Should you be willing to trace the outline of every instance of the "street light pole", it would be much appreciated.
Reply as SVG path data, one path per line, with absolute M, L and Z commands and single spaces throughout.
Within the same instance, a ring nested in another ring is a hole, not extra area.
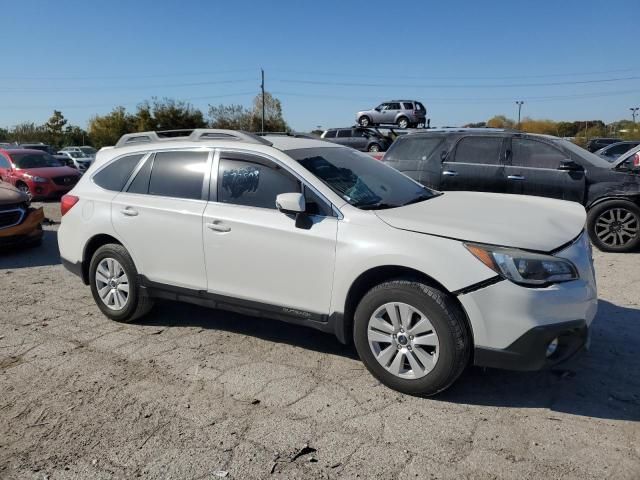
M 524 101 L 516 101 L 515 103 L 517 104 L 518 108 L 518 119 L 517 128 L 520 129 L 521 117 L 521 110 L 522 106 L 524 103 Z
M 264 71 L 265 70 L 261 69 L 261 88 L 262 106 L 261 127 L 261 132 L 264 133 L 265 113 L 265 101 L 264 80 Z
M 632 114 L 632 118 L 634 125 L 636 122 L 636 117 L 637 113 L 640 109 L 640 107 L 631 107 L 630 110 Z

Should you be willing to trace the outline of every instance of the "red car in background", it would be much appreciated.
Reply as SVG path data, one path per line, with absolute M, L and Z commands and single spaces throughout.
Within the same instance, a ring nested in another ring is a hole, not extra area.
M 80 174 L 76 169 L 66 166 L 59 160 L 47 153 L 39 150 L 25 149 L 0 149 L 0 179 L 11 184 L 28 195 L 30 199 L 41 199 L 58 197 L 72 189 L 80 178 Z

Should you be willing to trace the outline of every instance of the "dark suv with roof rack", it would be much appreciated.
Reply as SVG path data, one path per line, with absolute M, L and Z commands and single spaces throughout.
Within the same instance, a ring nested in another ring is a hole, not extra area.
M 521 133 L 516 131 L 492 129 L 445 129 L 434 131 L 414 133 L 398 138 L 384 156 L 384 162 L 406 174 L 426 186 L 440 190 L 465 190 L 539 196 L 562 199 L 581 203 L 588 210 L 587 225 L 591 240 L 600 249 L 606 251 L 624 252 L 633 250 L 640 246 L 640 170 L 636 162 L 630 162 L 627 157 L 634 154 L 635 148 L 611 163 L 566 140 L 551 136 Z

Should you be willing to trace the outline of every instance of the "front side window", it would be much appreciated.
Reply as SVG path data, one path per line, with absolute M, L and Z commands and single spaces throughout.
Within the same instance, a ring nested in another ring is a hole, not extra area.
M 99 186 L 107 190 L 118 191 L 122 190 L 135 167 L 145 154 L 138 154 L 121 157 L 108 165 L 93 176 L 93 181 Z
M 533 140 L 520 138 L 512 138 L 512 165 L 515 166 L 550 169 L 557 169 L 562 161 L 566 160 L 567 156 L 561 151 L 551 146 L 541 142 Z
M 456 146 L 455 159 L 455 163 L 466 163 L 492 165 L 496 165 L 500 164 L 500 153 L 503 141 L 502 137 L 493 137 L 469 136 L 461 139 Z
M 390 103 L 388 107 L 389 110 L 400 110 L 400 103 Z
M 149 194 L 168 197 L 198 200 L 202 198 L 202 190 L 207 160 L 209 152 L 174 151 L 176 152 L 159 152 L 155 154 L 149 184 Z
M 396 140 L 388 152 L 385 156 L 385 162 L 390 161 L 422 161 L 427 160 L 442 141 L 442 138 L 434 136 L 407 135 Z
M 219 163 L 217 197 L 217 202 L 261 208 L 276 209 L 276 198 L 278 194 L 300 192 L 300 184 L 298 180 L 277 164 L 263 158 L 246 154 L 222 153 Z
M 397 207 L 431 198 L 438 193 L 424 187 L 392 168 L 375 159 L 370 156 L 349 148 L 342 148 L 319 147 L 313 148 L 296 149 L 285 151 L 288 155 L 299 163 L 342 198 L 354 206 L 363 209 L 380 209 Z

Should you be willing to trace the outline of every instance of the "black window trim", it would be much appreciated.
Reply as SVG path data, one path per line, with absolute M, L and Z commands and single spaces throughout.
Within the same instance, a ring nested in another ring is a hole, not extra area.
M 321 200 L 325 202 L 325 207 L 334 214 L 333 216 L 313 215 L 325 218 L 336 218 L 340 220 L 344 218 L 340 210 L 323 194 L 319 191 L 299 174 L 288 166 L 277 159 L 267 154 L 260 152 L 238 148 L 220 147 L 222 148 L 216 148 L 216 152 L 213 161 L 211 171 L 209 191 L 209 202 L 214 203 L 219 203 L 217 193 L 219 166 L 221 156 L 225 153 L 232 153 L 248 155 L 255 157 L 262 158 L 266 161 L 274 163 L 299 181 L 302 187 L 308 188 L 314 192 Z M 266 208 L 224 203 L 226 205 L 238 207 L 264 210 Z M 305 190 L 301 188 L 301 193 Z
M 448 154 L 444 158 L 441 163 L 449 162 L 454 164 L 469 165 L 482 165 L 499 167 L 510 166 L 505 160 L 505 153 L 511 148 L 507 148 L 507 143 L 510 147 L 511 138 L 506 135 L 490 135 L 482 134 L 478 135 L 470 134 L 465 135 L 461 135 L 454 143 Z M 494 164 L 480 163 L 460 162 L 456 161 L 457 151 L 460 143 L 466 138 L 497 138 L 501 140 L 501 144 L 498 158 L 498 162 Z

